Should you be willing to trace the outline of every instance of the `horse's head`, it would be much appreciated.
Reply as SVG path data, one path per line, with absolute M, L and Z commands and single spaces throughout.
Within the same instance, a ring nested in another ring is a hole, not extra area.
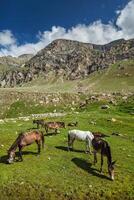
M 114 180 L 114 166 L 116 161 L 111 162 L 108 166 L 108 170 L 111 180 Z
M 78 121 L 76 121 L 75 126 L 78 126 Z
M 12 151 L 8 150 L 8 157 L 7 161 L 9 164 L 13 163 L 15 156 L 15 151 Z
M 33 124 L 37 123 L 37 120 L 33 120 Z

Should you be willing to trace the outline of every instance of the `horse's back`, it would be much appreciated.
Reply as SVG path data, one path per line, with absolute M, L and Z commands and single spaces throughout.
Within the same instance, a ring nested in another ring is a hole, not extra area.
M 76 130 L 74 129 L 75 130 L 71 130 L 67 133 L 71 136 L 72 134 L 72 136 L 75 135 L 75 138 L 79 140 L 85 140 L 89 138 L 90 139 L 94 138 L 93 137 L 93 134 L 89 131 Z
M 40 139 L 41 133 L 38 131 L 31 131 L 23 133 L 23 136 L 20 143 L 21 143 L 22 147 L 23 145 L 27 145 L 31 144 L 36 141 Z

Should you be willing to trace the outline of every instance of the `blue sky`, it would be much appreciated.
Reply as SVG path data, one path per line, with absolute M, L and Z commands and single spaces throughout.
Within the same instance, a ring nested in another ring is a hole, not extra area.
M 129 11 L 132 11 L 134 7 L 134 0 L 69 0 L 0 0 L 0 55 L 5 54 L 15 54 L 15 49 L 25 46 L 27 52 L 31 52 L 35 51 L 35 53 L 49 43 L 54 39 L 60 38 L 75 39 L 84 42 L 101 43 L 99 44 L 106 43 L 112 40 L 117 39 L 121 37 L 128 38 L 133 37 L 133 30 L 129 30 L 129 33 L 124 32 L 133 25 L 134 18 L 133 14 L 130 14 Z M 127 21 L 131 21 L 128 28 Z M 97 35 L 98 30 L 102 36 Z M 95 35 L 96 39 L 93 39 L 93 35 Z M 111 37 L 106 35 L 110 33 Z M 19 51 L 23 53 L 24 49 L 23 47 L 23 51 Z M 123 32 L 118 32 L 121 30 Z M 95 34 L 93 33 L 95 30 Z
M 129 0 L 1 0 L 0 11 L 0 20 L 1 18 L 0 26 L 0 30 L 10 29 L 18 38 L 20 42 L 31 42 L 36 40 L 35 35 L 40 31 L 50 30 L 52 26 L 61 26 L 67 28 L 69 28 L 78 24 L 88 24 L 97 20 L 101 19 L 103 23 L 107 23 L 109 21 L 113 21 L 116 19 L 116 15 L 115 11 L 124 7 Z

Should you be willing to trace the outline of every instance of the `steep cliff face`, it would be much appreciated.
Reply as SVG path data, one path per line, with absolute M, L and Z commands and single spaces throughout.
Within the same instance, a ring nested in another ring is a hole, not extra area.
M 25 64 L 21 69 L 14 70 L 6 73 L 2 75 L 0 79 L 1 87 L 20 85 L 24 83 L 32 80 L 38 78 L 38 76 L 42 76 L 45 79 L 49 79 L 49 77 L 63 77 L 63 79 L 71 80 L 80 79 L 87 77 L 92 72 L 106 68 L 117 61 L 128 59 L 134 59 L 134 39 L 130 40 L 123 40 L 123 39 L 115 41 L 105 45 L 98 45 L 83 43 L 75 41 L 65 40 L 60 39 L 54 41 L 45 48 L 40 51 L 33 57 L 28 61 Z

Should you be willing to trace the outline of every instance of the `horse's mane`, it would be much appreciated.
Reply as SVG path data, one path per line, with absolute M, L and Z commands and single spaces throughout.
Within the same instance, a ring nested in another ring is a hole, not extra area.
M 21 132 L 11 146 L 8 151 L 10 152 L 11 151 L 17 148 L 18 143 L 24 135 L 24 134 L 25 133 Z

